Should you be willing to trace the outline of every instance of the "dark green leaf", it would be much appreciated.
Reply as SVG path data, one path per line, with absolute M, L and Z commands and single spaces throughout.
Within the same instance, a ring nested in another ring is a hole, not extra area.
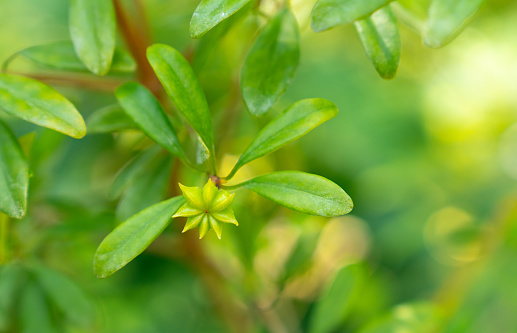
M 353 264 L 341 268 L 338 272 L 327 291 L 320 300 L 316 303 L 314 311 L 311 317 L 310 329 L 309 333 L 325 333 L 334 332 L 337 327 L 341 324 L 350 310 L 360 293 L 365 277 L 364 266 L 361 264 Z
M 162 154 L 149 161 L 140 172 L 137 176 L 128 186 L 121 198 L 117 207 L 116 214 L 117 220 L 123 221 L 138 212 L 162 200 L 165 192 L 167 188 L 172 164 L 172 160 L 171 156 Z
M 54 326 L 48 304 L 42 291 L 36 283 L 31 281 L 28 284 L 24 286 L 20 301 L 20 310 L 21 332 L 26 333 L 53 333 L 58 332 Z
M 0 332 L 9 332 L 8 328 L 12 323 L 15 302 L 18 298 L 18 293 L 23 282 L 23 272 L 19 266 L 12 264 L 7 264 L 9 265 L 0 266 Z
M 16 138 L 9 128 L 0 121 L 0 211 L 14 218 L 22 218 L 26 212 L 29 175 L 28 163 Z
M 75 51 L 72 43 L 68 41 L 62 41 L 49 44 L 34 46 L 21 51 L 19 54 L 39 65 L 54 69 L 73 71 L 89 71 L 86 67 L 79 59 Z M 110 67 L 110 72 L 133 72 L 136 68 L 136 64 L 130 55 L 124 50 L 116 47 L 113 56 L 113 60 Z
M 433 0 L 429 9 L 429 16 L 424 35 L 424 43 L 430 47 L 437 48 L 445 45 L 454 39 L 465 27 L 469 20 L 479 9 L 485 0 Z
M 251 0 L 202 0 L 195 11 L 190 22 L 190 34 L 192 38 L 198 38 L 202 36 L 220 22 L 229 17 L 240 9 Z
M 95 253 L 94 262 L 94 271 L 98 278 L 106 278 L 121 268 L 145 250 L 155 238 L 159 236 L 171 221 L 171 217 L 185 201 L 183 196 L 178 196 L 154 205 L 133 216 L 120 225 L 104 239 Z
M 213 157 L 214 148 L 213 133 L 211 117 L 206 98 L 193 70 L 185 58 L 176 50 L 169 46 L 161 44 L 155 44 L 148 48 L 147 53 L 148 59 L 156 74 L 175 106 L 201 138 Z
M 353 205 L 352 201 L 345 191 L 337 185 L 329 180 L 320 176 L 297 171 L 282 171 L 268 174 L 254 178 L 243 183 L 229 188 L 235 188 L 241 186 L 255 192 L 264 197 L 284 206 L 296 211 L 308 214 L 323 216 L 339 216 L 349 213 L 352 209 Z
M 389 7 L 385 7 L 373 13 L 369 18 L 359 20 L 354 23 L 356 30 L 360 38 L 366 53 L 370 60 L 381 77 L 385 79 L 392 79 L 396 74 L 400 60 L 401 48 L 401 42 L 396 19 Z
M 38 265 L 31 268 L 43 290 L 47 295 L 49 300 L 57 306 L 61 312 L 65 315 L 67 319 L 76 324 L 83 326 L 92 326 L 95 321 L 96 312 L 92 301 L 80 287 L 73 281 L 60 273 L 42 265 Z
M 70 34 L 77 56 L 90 71 L 98 75 L 103 75 L 107 73 L 111 65 L 115 47 L 115 14 L 112 1 L 100 0 L 70 0 L 69 22 Z
M 133 120 L 150 138 L 176 156 L 187 162 L 187 160 L 176 133 L 165 112 L 159 102 L 146 87 L 136 82 L 127 82 L 116 89 L 116 96 L 121 106 Z
M 311 18 L 311 26 L 313 31 L 320 32 L 334 27 L 338 25 L 343 25 L 351 23 L 357 20 L 365 18 L 391 1 L 392 0 L 319 0 L 316 4 L 312 11 Z
M 129 129 L 137 129 L 138 127 L 135 123 L 124 111 L 119 105 L 110 105 L 97 110 L 87 119 L 86 123 L 89 133 L 105 133 L 116 132 Z
M 270 20 L 260 33 L 250 50 L 246 58 L 241 74 L 241 88 L 244 101 L 250 113 L 256 116 L 261 116 L 271 109 L 276 102 L 280 98 L 290 85 L 298 65 L 300 56 L 298 27 L 295 16 L 288 10 L 283 10 Z
M 305 232 L 300 236 L 294 248 L 290 254 L 284 265 L 283 270 L 280 281 L 282 284 L 286 282 L 287 279 L 298 273 L 304 269 L 308 267 L 315 252 L 318 243 L 318 239 L 319 233 L 313 232 Z
M 258 158 L 270 153 L 295 140 L 304 135 L 314 128 L 337 115 L 338 110 L 334 103 L 323 99 L 306 99 L 298 102 L 292 105 L 265 126 L 247 148 L 241 156 L 230 174 L 225 178 L 230 178 L 244 165 Z
M 52 129 L 75 138 L 82 138 L 86 133 L 86 127 L 83 118 L 71 103 L 54 89 L 40 82 L 30 78 L 6 74 L 0 74 L 0 107 L 9 114 L 38 125 Z

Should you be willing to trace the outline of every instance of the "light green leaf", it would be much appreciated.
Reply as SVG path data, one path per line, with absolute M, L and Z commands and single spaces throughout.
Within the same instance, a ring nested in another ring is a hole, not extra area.
M 290 85 L 298 66 L 300 53 L 298 25 L 295 16 L 288 10 L 283 10 L 270 20 L 257 37 L 246 58 L 241 74 L 241 88 L 244 101 L 250 113 L 256 116 L 261 116 L 270 110 Z
M 44 292 L 45 292 L 51 302 L 55 304 L 70 322 L 83 326 L 92 326 L 95 322 L 96 312 L 92 301 L 82 289 L 73 281 L 60 273 L 42 265 L 36 265 L 31 268 Z
M 327 179 L 320 176 L 297 171 L 282 171 L 268 174 L 254 178 L 243 183 L 229 188 L 243 187 L 255 192 L 260 195 L 277 203 L 296 211 L 308 214 L 323 216 L 338 216 L 346 214 L 352 210 L 353 204 L 351 199 L 344 190 L 334 183 Z
M 115 13 L 112 1 L 100 0 L 70 0 L 69 21 L 70 34 L 77 56 L 90 71 L 98 75 L 103 75 L 107 73 L 111 64 L 115 47 Z
M 468 22 L 479 9 L 485 0 L 432 0 L 429 10 L 429 15 L 424 34 L 424 41 L 427 46 L 437 48 L 445 45 L 451 41 L 464 29 Z
M 311 26 L 313 31 L 318 32 L 324 31 L 339 25 L 343 25 L 351 23 L 357 20 L 365 18 L 391 1 L 392 0 L 319 0 L 313 8 L 311 16 Z
M 343 321 L 360 294 L 363 284 L 365 276 L 365 267 L 361 264 L 351 264 L 340 269 L 323 297 L 317 301 L 314 311 L 311 317 L 309 333 L 327 333 L 334 332 L 339 325 L 343 323 Z
M 293 104 L 265 126 L 259 133 L 256 138 L 252 141 L 241 156 L 231 172 L 226 178 L 229 179 L 244 165 L 258 158 L 270 153 L 295 140 L 304 135 L 314 128 L 337 115 L 338 110 L 334 103 L 323 99 L 306 99 Z
M 124 111 L 119 105 L 110 105 L 97 110 L 93 112 L 91 116 L 87 119 L 86 123 L 89 133 L 103 133 L 118 132 L 123 130 L 132 129 L 137 129 L 138 127 L 135 123 Z
M 31 281 L 26 285 L 24 286 L 21 297 L 19 306 L 20 306 L 19 318 L 21 322 L 21 332 L 26 333 L 57 333 L 57 331 L 52 320 L 50 310 L 44 294 L 37 284 Z
M 176 133 L 165 112 L 159 102 L 146 87 L 136 82 L 128 82 L 118 87 L 115 94 L 120 104 L 125 111 L 133 120 L 150 138 L 176 156 L 188 163 L 186 156 L 181 146 Z
M 81 62 L 75 52 L 73 44 L 69 41 L 61 41 L 63 42 L 58 42 L 30 47 L 19 52 L 20 55 L 39 65 L 54 69 L 72 71 L 88 71 L 87 67 Z M 136 68 L 136 63 L 126 50 L 115 48 L 112 62 L 110 68 L 110 72 L 133 72 Z
M 154 205 L 133 216 L 120 225 L 104 239 L 95 253 L 94 262 L 94 271 L 98 278 L 106 278 L 123 267 L 147 248 L 155 238 L 159 236 L 171 221 L 171 217 L 185 201 L 183 196 L 178 196 Z
M 71 103 L 54 89 L 40 82 L 30 78 L 6 74 L 0 74 L 0 107 L 9 114 L 40 126 L 46 127 L 70 136 L 76 138 L 82 138 L 86 133 L 86 127 L 83 118 Z
M 190 34 L 192 38 L 198 38 L 202 36 L 219 23 L 229 17 L 240 9 L 251 0 L 202 0 L 195 11 L 190 22 Z
M 356 21 L 354 25 L 368 57 L 381 77 L 385 79 L 392 79 L 396 74 L 400 60 L 401 48 L 401 42 L 398 28 L 395 16 L 389 7 L 385 7 L 373 13 L 369 18 Z
M 214 143 L 211 117 L 206 98 L 193 70 L 185 58 L 176 50 L 169 46 L 161 44 L 155 44 L 147 49 L 147 57 L 156 74 L 175 106 L 201 138 L 211 154 L 213 161 L 214 151 Z
M 9 128 L 0 121 L 0 211 L 14 218 L 22 218 L 26 212 L 29 175 L 28 163 L 16 138 Z

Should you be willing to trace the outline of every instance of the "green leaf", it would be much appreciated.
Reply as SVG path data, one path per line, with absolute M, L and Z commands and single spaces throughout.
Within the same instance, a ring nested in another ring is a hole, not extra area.
M 294 16 L 289 10 L 283 10 L 270 20 L 260 33 L 247 55 L 241 74 L 241 88 L 244 101 L 250 113 L 256 116 L 261 116 L 270 110 L 290 85 L 298 66 L 300 53 L 298 25 Z
M 195 11 L 190 22 L 190 34 L 192 38 L 198 38 L 202 36 L 219 23 L 229 17 L 240 9 L 251 0 L 202 0 Z
M 0 266 L 0 332 L 9 332 L 8 328 L 12 323 L 14 308 L 17 299 L 19 299 L 18 294 L 24 278 L 23 273 L 24 273 L 18 265 L 8 264 L 9 265 Z
M 155 238 L 159 236 L 171 221 L 171 217 L 185 201 L 183 196 L 178 196 L 154 205 L 133 216 L 120 225 L 104 239 L 95 253 L 94 262 L 94 271 L 98 278 L 105 278 L 111 275 L 123 267 L 129 262 L 145 250 Z
M 464 29 L 468 22 L 484 3 L 484 0 L 433 0 L 429 9 L 429 15 L 424 34 L 424 41 L 427 46 L 435 48 L 442 47 L 451 41 Z
M 118 132 L 123 130 L 132 129 L 137 129 L 138 127 L 135 123 L 124 111 L 119 105 L 110 105 L 97 110 L 93 112 L 91 116 L 87 119 L 86 123 L 89 133 L 103 133 Z
M 121 198 L 117 207 L 116 214 L 117 220 L 123 221 L 138 212 L 162 200 L 168 185 L 168 181 L 170 176 L 172 164 L 172 157 L 168 154 L 162 154 L 157 156 L 141 169 L 134 180 L 130 183 Z
M 99 75 L 103 75 L 107 73 L 111 64 L 115 47 L 115 14 L 112 1 L 100 0 L 70 0 L 69 21 L 70 34 L 77 56 L 92 73 Z
M 45 292 L 51 302 L 55 304 L 58 308 L 66 317 L 70 322 L 83 326 L 91 326 L 94 324 L 96 315 L 95 308 L 92 301 L 82 289 L 73 281 L 60 273 L 42 265 L 36 265 L 31 268 L 44 292 Z
M 29 177 L 29 170 L 27 161 L 16 138 L 9 128 L 0 121 L 0 211 L 14 218 L 21 218 L 25 215 L 27 203 L 27 197 Z
M 357 20 L 365 18 L 391 1 L 392 0 L 319 0 L 313 8 L 311 16 L 311 26 L 313 31 L 318 32 L 324 31 L 339 25 L 343 25 L 351 23 Z
M 20 55 L 39 65 L 54 69 L 72 71 L 88 71 L 87 67 L 81 62 L 75 52 L 73 44 L 69 41 L 61 41 L 63 42 L 58 42 L 30 47 L 19 52 Z M 116 47 L 113 56 L 113 60 L 110 67 L 110 72 L 133 72 L 136 68 L 136 63 L 127 51 Z
M 161 44 L 155 44 L 147 49 L 147 57 L 157 76 L 164 87 L 167 93 L 180 113 L 185 117 L 187 121 L 199 135 L 210 152 L 213 160 L 214 152 L 214 143 L 211 117 L 206 98 L 193 70 L 185 58 L 176 50 L 169 46 Z
M 354 25 L 368 57 L 381 77 L 385 79 L 391 79 L 395 77 L 399 64 L 401 52 L 401 42 L 396 19 L 389 7 L 385 7 L 373 13 L 370 17 L 365 19 L 356 21 Z
M 86 127 L 83 118 L 71 103 L 54 89 L 40 82 L 30 78 L 6 74 L 0 74 L 0 106 L 5 112 L 9 114 L 40 126 L 46 127 L 70 136 L 76 138 L 82 138 L 86 133 Z
M 304 269 L 308 267 L 314 254 L 317 247 L 319 237 L 319 233 L 313 232 L 303 232 L 300 236 L 295 246 L 289 256 L 284 265 L 282 274 L 280 276 L 279 281 L 283 286 L 287 280 Z
M 146 87 L 136 82 L 127 82 L 117 88 L 115 94 L 120 104 L 125 111 L 133 120 L 150 138 L 176 156 L 188 163 L 186 156 L 181 146 L 176 133 L 165 112 L 159 102 Z
M 21 332 L 26 333 L 56 333 L 58 332 L 54 326 L 48 304 L 42 291 L 35 282 L 30 281 L 27 285 L 24 286 L 20 301 L 20 313 L 19 313 L 21 324 Z
M 303 136 L 314 128 L 337 115 L 338 111 L 334 103 L 326 100 L 317 98 L 303 100 L 293 104 L 265 126 L 248 146 L 239 159 L 232 171 L 226 178 L 229 179 L 244 165 L 258 158 L 268 154 Z
M 322 298 L 317 301 L 314 311 L 311 316 L 309 333 L 325 333 L 334 332 L 343 321 L 360 294 L 363 284 L 365 276 L 365 270 L 363 264 L 353 264 L 341 268 L 338 272 L 327 291 Z
M 283 171 L 272 173 L 257 177 L 235 186 L 227 187 L 232 188 L 243 187 L 255 192 L 260 195 L 277 203 L 296 211 L 308 214 L 331 217 L 343 215 L 348 213 L 353 209 L 353 204 L 351 199 L 344 190 L 334 183 L 327 179 L 320 176 L 297 171 Z

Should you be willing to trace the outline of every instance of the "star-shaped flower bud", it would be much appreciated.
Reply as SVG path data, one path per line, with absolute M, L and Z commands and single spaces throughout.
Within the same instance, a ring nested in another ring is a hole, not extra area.
M 196 187 L 189 187 L 179 184 L 181 190 L 186 201 L 172 217 L 189 217 L 183 231 L 184 232 L 199 226 L 200 239 L 203 238 L 209 229 L 213 229 L 219 239 L 221 239 L 222 227 L 222 223 L 234 223 L 237 227 L 238 223 L 230 206 L 233 201 L 234 193 L 230 193 L 225 190 L 221 190 L 216 187 L 212 180 L 209 179 L 203 189 Z

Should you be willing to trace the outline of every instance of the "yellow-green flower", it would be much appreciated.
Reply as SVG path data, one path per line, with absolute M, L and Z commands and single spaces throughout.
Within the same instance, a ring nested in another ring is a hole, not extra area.
M 204 237 L 208 230 L 212 228 L 215 232 L 218 238 L 221 239 L 222 227 L 222 223 L 231 223 L 239 225 L 230 206 L 233 201 L 234 193 L 230 193 L 225 190 L 219 190 L 210 178 L 202 190 L 198 187 L 189 187 L 179 184 L 181 190 L 186 201 L 172 217 L 189 217 L 183 231 L 184 232 L 199 226 L 200 239 Z

